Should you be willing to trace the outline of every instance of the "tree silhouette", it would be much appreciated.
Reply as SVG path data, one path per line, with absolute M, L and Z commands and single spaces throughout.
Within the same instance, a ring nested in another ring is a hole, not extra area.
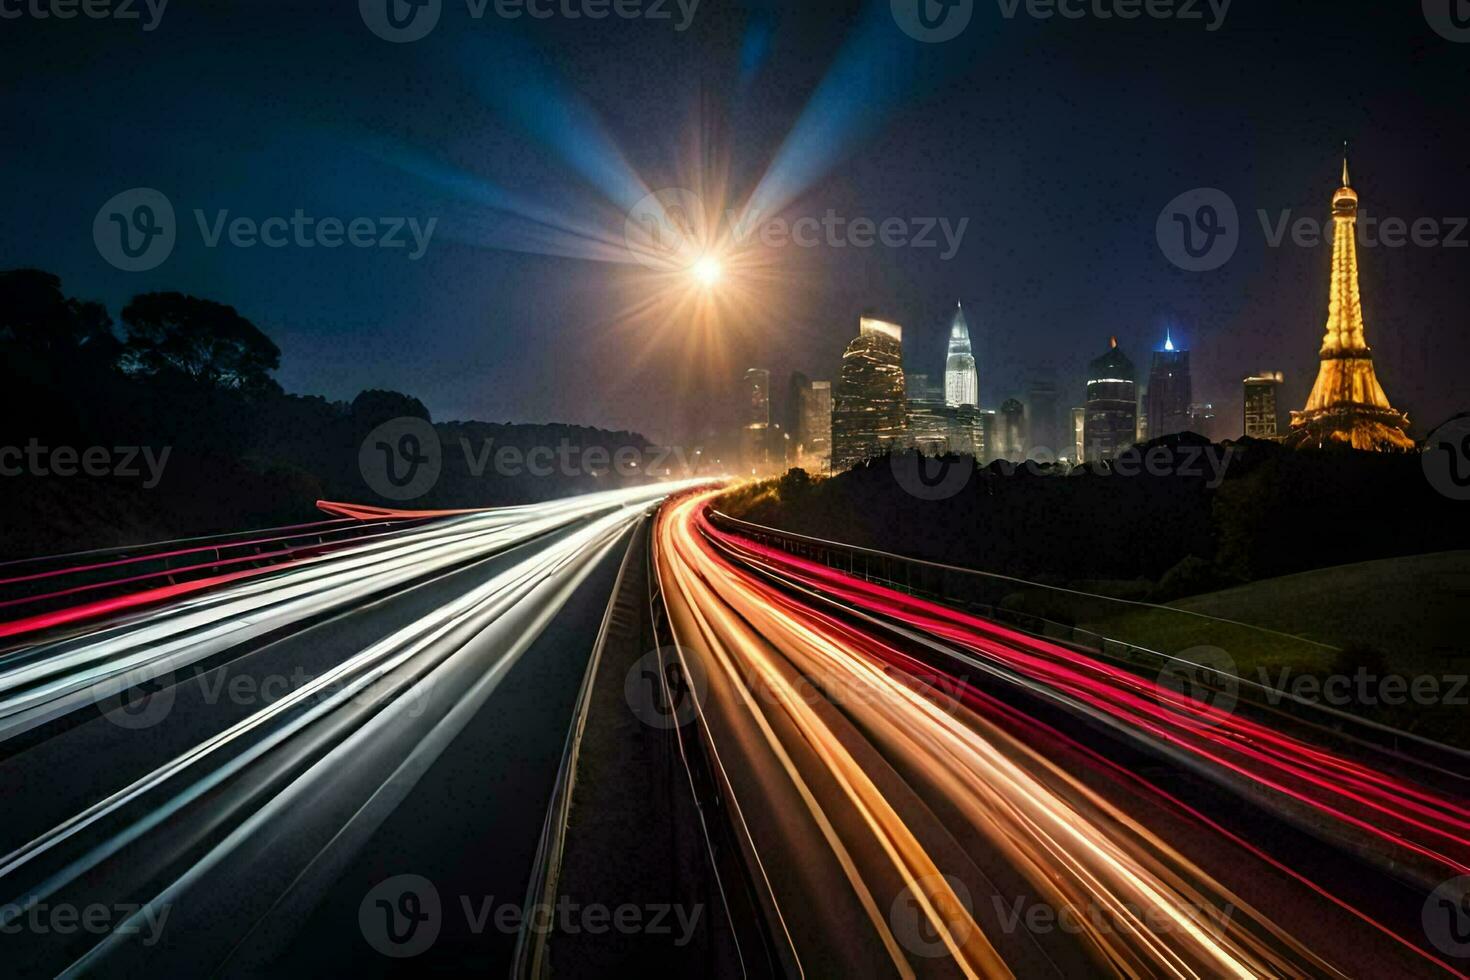
M 416 398 L 399 392 L 377 389 L 369 389 L 360 393 L 352 402 L 350 412 L 356 426 L 365 431 L 395 418 L 410 417 L 431 421 L 429 410 Z
M 122 346 L 112 331 L 112 321 L 103 304 L 66 298 L 62 293 L 60 277 L 34 268 L 0 272 L 0 344 L 5 348 L 6 360 L 30 370 L 64 368 L 82 366 L 109 367 L 117 363 Z
M 128 334 L 123 353 L 123 366 L 129 373 L 148 378 L 179 377 L 205 387 L 246 391 L 279 391 L 279 387 L 269 374 L 280 366 L 280 351 L 273 342 L 232 307 L 174 292 L 137 295 L 121 313 Z

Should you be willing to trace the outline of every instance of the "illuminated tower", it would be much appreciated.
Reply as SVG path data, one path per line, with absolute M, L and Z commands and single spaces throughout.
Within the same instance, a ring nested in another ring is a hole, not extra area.
M 1245 437 L 1276 441 L 1282 436 L 1278 408 L 1278 391 L 1284 379 L 1281 371 L 1263 371 L 1244 379 L 1244 433 Z
M 906 448 L 908 440 L 907 402 L 901 350 L 902 328 L 896 324 L 864 317 L 860 325 L 860 335 L 849 343 L 844 353 L 840 378 L 835 389 L 831 431 L 833 472 L 841 472 L 866 459 L 894 449 Z
M 1151 439 L 1183 432 L 1191 426 L 1192 386 L 1189 351 L 1177 348 L 1173 342 L 1171 334 L 1166 332 L 1166 341 L 1162 348 L 1153 352 L 1146 398 L 1146 411 L 1148 422 L 1147 438 Z
M 751 368 L 746 371 L 741 390 L 741 463 L 745 472 L 754 474 L 766 469 L 769 463 L 770 407 L 770 373 L 767 369 Z
M 1085 457 L 1088 462 L 1112 459 L 1135 442 L 1137 433 L 1137 402 L 1135 369 L 1131 360 L 1120 350 L 1115 336 L 1106 353 L 1090 362 L 1085 411 Z
M 965 405 L 979 406 L 978 377 L 975 359 L 973 355 L 967 322 L 961 305 L 957 302 L 957 308 L 952 321 L 945 372 L 945 404 L 950 407 Z
M 831 441 L 832 389 L 830 381 L 808 381 L 805 376 L 798 373 L 792 376 L 791 397 L 793 404 L 790 432 L 794 444 L 795 464 L 811 473 L 826 474 L 830 469 Z
M 1285 441 L 1296 448 L 1317 448 L 1338 445 L 1369 451 L 1411 451 L 1416 445 L 1408 435 L 1409 417 L 1393 408 L 1376 376 L 1370 347 L 1366 343 L 1360 296 L 1356 244 L 1358 196 L 1350 186 L 1347 160 L 1343 161 L 1342 184 L 1333 197 L 1334 240 L 1328 322 L 1320 353 L 1321 362 L 1318 376 L 1304 409 L 1291 415 L 1291 430 Z

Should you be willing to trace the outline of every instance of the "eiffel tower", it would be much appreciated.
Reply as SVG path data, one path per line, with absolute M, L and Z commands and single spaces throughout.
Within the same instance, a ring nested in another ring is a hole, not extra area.
M 1408 436 L 1409 416 L 1393 408 L 1376 376 L 1370 347 L 1366 344 L 1359 286 L 1356 238 L 1358 195 L 1351 187 L 1346 156 L 1343 163 L 1342 184 L 1333 197 L 1334 240 L 1329 314 L 1321 351 L 1320 371 L 1304 410 L 1291 412 L 1291 429 L 1284 442 L 1299 449 L 1344 446 L 1367 451 L 1394 452 L 1413 451 L 1417 444 Z

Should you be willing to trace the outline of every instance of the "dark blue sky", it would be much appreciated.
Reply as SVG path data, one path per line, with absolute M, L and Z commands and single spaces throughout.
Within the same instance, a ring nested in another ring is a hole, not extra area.
M 281 346 L 287 390 L 347 399 L 368 386 L 418 395 L 439 419 L 570 420 L 681 438 L 691 419 L 718 421 L 738 371 L 748 364 L 830 378 L 864 308 L 905 324 L 908 370 L 941 369 L 946 313 L 962 298 L 970 315 L 986 404 L 1022 390 L 1036 365 L 1054 365 L 1068 403 L 1080 401 L 1083 366 L 1115 333 L 1142 368 L 1167 324 L 1194 353 L 1197 396 L 1238 415 L 1240 378 L 1262 367 L 1286 370 L 1292 408 L 1306 398 L 1326 310 L 1328 248 L 1269 247 L 1256 211 L 1325 219 L 1346 137 L 1365 212 L 1383 217 L 1432 218 L 1445 236 L 1470 212 L 1470 47 L 1434 32 L 1417 4 L 1236 0 L 1219 30 L 1184 21 L 1006 18 L 998 0 L 977 0 L 969 28 L 947 44 L 920 44 L 899 31 L 885 2 L 753 4 L 703 0 L 686 32 L 672 20 L 474 20 L 462 0 L 446 0 L 434 33 L 415 43 L 389 44 L 367 30 L 356 3 L 172 2 L 151 32 L 137 21 L 0 19 L 0 164 L 5 172 L 0 267 L 35 266 L 57 272 L 71 294 L 105 301 L 115 315 L 135 292 L 175 288 L 235 305 Z M 798 196 L 787 215 L 969 219 L 959 252 L 947 262 L 936 248 L 787 249 L 768 309 L 719 327 L 720 360 L 691 356 L 691 342 L 625 316 L 646 283 L 639 265 L 554 255 L 527 215 L 620 239 L 631 173 L 649 190 L 722 178 L 740 199 L 766 178 Z M 1470 249 L 1408 245 L 1362 252 L 1364 301 L 1381 380 L 1421 432 L 1465 405 Z M 204 247 L 192 211 L 263 219 L 300 210 L 313 217 L 408 216 L 439 219 L 425 255 L 411 262 L 403 250 Z M 107 264 L 92 240 L 93 217 L 112 195 L 139 186 L 162 190 L 178 212 L 178 246 L 160 267 L 130 274 Z M 1240 248 L 1221 269 L 1186 273 L 1162 254 L 1154 226 L 1167 201 L 1197 186 L 1223 189 L 1241 213 Z

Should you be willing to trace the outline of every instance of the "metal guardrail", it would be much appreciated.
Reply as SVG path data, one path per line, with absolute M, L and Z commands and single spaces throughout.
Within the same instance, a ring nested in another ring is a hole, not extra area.
M 632 562 L 642 560 L 649 520 L 644 517 L 630 535 L 579 689 L 559 769 L 540 838 L 523 908 L 528 910 L 517 938 L 511 976 L 525 980 L 550 976 L 548 956 L 549 930 L 533 928 L 535 917 L 528 912 L 553 905 L 558 893 L 581 747 L 593 690 L 616 613 L 626 602 L 625 585 Z
M 1329 646 L 1275 630 L 1163 605 L 1114 598 L 812 537 L 748 522 L 711 508 L 708 516 L 716 527 L 901 592 L 959 608 L 1034 636 L 1103 658 L 1145 677 L 1155 677 L 1172 664 L 1192 670 L 1198 678 L 1205 678 L 1219 669 L 1101 633 L 1078 623 L 1097 623 L 1124 611 L 1151 610 L 1216 624 L 1233 631 L 1248 630 L 1333 651 Z M 1461 780 L 1470 752 L 1238 676 L 1236 697 L 1263 712 L 1282 715 L 1379 749 L 1419 766 L 1427 765 Z M 1405 743 L 1413 744 L 1414 755 L 1405 753 Z

